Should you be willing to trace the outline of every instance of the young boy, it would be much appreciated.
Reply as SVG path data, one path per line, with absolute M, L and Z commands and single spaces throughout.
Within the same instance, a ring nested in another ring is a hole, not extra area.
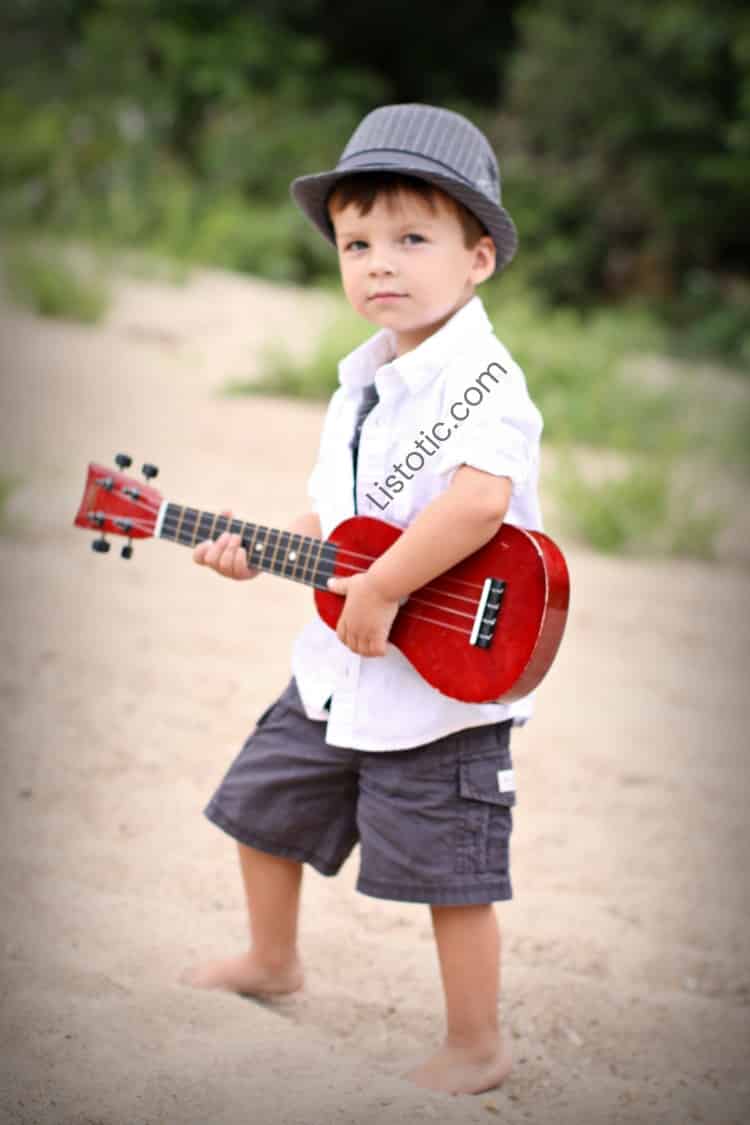
M 279 699 L 267 707 L 205 811 L 208 817 L 238 841 L 252 940 L 249 952 L 194 969 L 184 977 L 192 985 L 266 996 L 293 992 L 304 984 L 296 937 L 303 862 L 334 875 L 357 842 L 362 846 L 357 890 L 375 897 L 430 905 L 444 992 L 447 1025 L 444 1046 L 407 1076 L 419 1086 L 454 1093 L 478 1093 L 502 1084 L 512 1065 L 498 1019 L 500 938 L 493 902 L 512 898 L 509 849 L 515 793 L 509 740 L 511 726 L 523 724 L 532 713 L 532 694 L 513 703 L 465 703 L 443 695 L 425 682 L 387 637 L 403 599 L 491 540 L 504 520 L 542 531 L 537 492 L 542 417 L 528 394 L 523 374 L 496 337 L 474 288 L 508 263 L 517 248 L 514 224 L 500 204 L 498 164 L 484 135 L 460 114 L 419 104 L 378 107 L 359 124 L 334 171 L 296 179 L 291 190 L 298 205 L 337 249 L 344 291 L 353 308 L 381 330 L 341 361 L 308 491 L 314 508 L 289 526 L 298 533 L 325 539 L 342 520 L 358 513 L 377 517 L 405 529 L 401 537 L 364 572 L 329 583 L 346 601 L 335 633 L 315 615 L 294 641 L 291 680 Z M 255 577 L 237 537 L 226 534 L 195 548 L 195 561 L 235 580 Z

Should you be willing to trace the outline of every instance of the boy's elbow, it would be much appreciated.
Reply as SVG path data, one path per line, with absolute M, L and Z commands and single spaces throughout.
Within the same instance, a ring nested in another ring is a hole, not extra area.
M 496 483 L 495 487 L 489 490 L 486 499 L 486 507 L 489 518 L 501 524 L 505 518 L 509 507 L 512 493 L 512 479 L 506 476 L 495 478 Z
M 510 477 L 493 475 L 463 464 L 456 471 L 451 486 L 459 494 L 463 503 L 467 503 L 483 519 L 500 525 L 505 518 L 510 503 L 512 492 L 512 481 Z

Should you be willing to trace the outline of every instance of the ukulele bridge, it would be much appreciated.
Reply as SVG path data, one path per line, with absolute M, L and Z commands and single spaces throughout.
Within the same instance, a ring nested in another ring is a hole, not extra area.
M 493 640 L 497 621 L 501 607 L 506 585 L 505 581 L 495 578 L 487 578 L 484 583 L 482 592 L 474 621 L 469 643 L 481 648 L 488 648 Z

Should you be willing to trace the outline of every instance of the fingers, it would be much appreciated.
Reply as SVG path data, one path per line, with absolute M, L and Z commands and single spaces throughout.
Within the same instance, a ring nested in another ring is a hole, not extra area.
M 352 633 L 343 620 L 343 613 L 338 624 L 336 632 L 339 640 L 353 652 L 359 655 L 369 657 L 384 656 L 386 651 L 385 643 L 378 640 L 376 635 L 359 635 Z
M 239 534 L 224 531 L 216 540 L 207 540 L 197 545 L 193 552 L 193 560 L 199 565 L 207 566 L 223 576 L 239 580 L 255 577 L 260 571 L 256 568 L 249 568 L 247 564 L 247 552 L 241 544 L 241 538 Z M 231 518 L 231 511 L 223 511 L 221 515 Z
M 245 549 L 241 544 L 240 535 L 225 532 L 214 542 L 209 544 L 203 556 L 203 563 L 223 576 L 238 579 L 247 579 L 258 570 L 252 571 L 248 568 Z
M 209 539 L 201 542 L 194 548 L 193 555 L 193 560 L 200 565 L 208 565 L 213 567 L 213 562 L 209 562 L 206 557 L 219 540 L 214 541 Z M 232 514 L 231 510 L 222 510 L 218 515 L 231 519 Z M 220 538 L 225 538 L 229 534 L 225 532 Z

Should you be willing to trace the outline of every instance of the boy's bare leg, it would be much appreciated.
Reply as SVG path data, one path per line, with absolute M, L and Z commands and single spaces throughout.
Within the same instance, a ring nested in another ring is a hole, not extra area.
M 446 1017 L 446 1038 L 441 1049 L 405 1076 L 419 1086 L 451 1093 L 477 1094 L 500 1085 L 511 1070 L 511 1057 L 500 1030 L 498 1018 L 498 1000 L 500 984 L 500 935 L 493 904 L 464 906 L 432 906 L 431 911 L 445 997 Z
M 224 989 L 244 994 L 263 996 L 283 995 L 300 989 L 303 984 L 303 972 L 297 949 L 297 930 L 303 864 L 297 861 L 279 857 L 239 844 L 239 856 L 248 910 L 251 944 L 248 951 L 239 955 L 197 966 L 184 972 L 180 980 L 195 987 Z

